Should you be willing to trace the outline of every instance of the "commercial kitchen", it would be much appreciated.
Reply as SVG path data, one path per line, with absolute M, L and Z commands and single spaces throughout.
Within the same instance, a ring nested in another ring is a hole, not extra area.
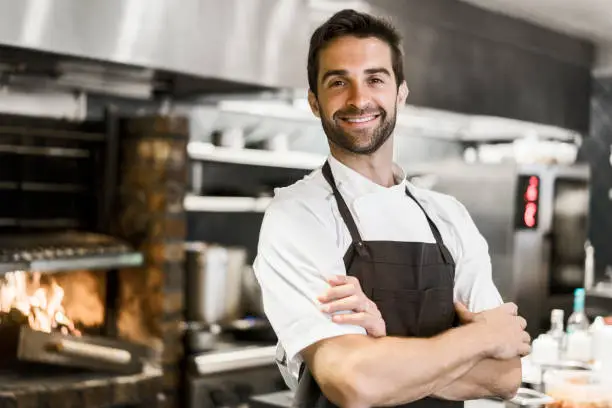
M 522 359 L 523 384 L 513 400 L 486 399 L 465 402 L 468 408 L 513 406 L 612 407 L 612 5 L 602 1 L 486 0 L 129 0 L 92 1 L 0 0 L 0 407 L 253 407 L 290 407 L 293 397 L 278 369 L 277 338 L 264 313 L 260 288 L 253 271 L 261 223 L 276 188 L 291 185 L 322 166 L 329 152 L 324 132 L 307 104 L 306 58 L 311 31 L 334 13 L 345 7 L 390 17 L 403 36 L 405 74 L 411 94 L 406 105 L 397 111 L 395 158 L 412 184 L 457 197 L 488 243 L 494 281 L 504 301 L 517 303 L 532 338 L 532 354 Z

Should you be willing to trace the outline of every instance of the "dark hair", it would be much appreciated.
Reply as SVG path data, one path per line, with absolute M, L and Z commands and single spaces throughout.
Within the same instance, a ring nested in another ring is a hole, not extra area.
M 351 36 L 362 38 L 375 37 L 385 42 L 390 46 L 392 55 L 392 67 L 398 87 L 404 80 L 401 44 L 401 36 L 389 21 L 350 9 L 345 9 L 335 14 L 313 32 L 311 37 L 307 63 L 308 79 L 310 89 L 316 96 L 317 88 L 319 53 L 328 43 L 337 38 L 345 36 Z

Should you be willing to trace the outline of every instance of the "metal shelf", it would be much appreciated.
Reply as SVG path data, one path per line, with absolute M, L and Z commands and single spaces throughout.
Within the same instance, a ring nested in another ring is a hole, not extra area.
M 186 211 L 197 212 L 264 212 L 272 200 L 272 198 L 266 197 L 259 198 L 245 197 L 223 197 L 207 196 L 187 195 L 184 200 L 184 207 Z
M 0 274 L 15 271 L 32 271 L 49 273 L 87 269 L 111 269 L 140 266 L 144 261 L 144 256 L 122 241 L 113 237 L 101 234 L 72 231 L 66 231 L 59 233 L 47 233 L 0 235 Z
M 187 147 L 188 153 L 192 159 L 197 160 L 247 165 L 313 170 L 321 166 L 325 160 L 325 156 L 310 153 L 293 151 L 281 152 L 253 149 L 237 149 L 215 146 L 209 143 L 197 142 L 190 142 Z
M 143 264 L 144 258 L 142 254 L 138 252 L 130 252 L 118 254 L 105 254 L 77 257 L 72 257 L 53 259 L 45 259 L 28 261 L 8 262 L 0 263 L 0 275 L 10 272 L 17 271 L 32 271 L 49 273 L 88 269 L 89 270 L 110 269 L 139 266 Z

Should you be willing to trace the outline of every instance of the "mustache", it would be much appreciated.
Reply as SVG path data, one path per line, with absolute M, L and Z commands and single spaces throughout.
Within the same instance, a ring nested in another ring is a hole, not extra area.
M 386 115 L 385 109 L 368 107 L 361 109 L 352 107 L 339 111 L 334 114 L 334 118 L 343 117 L 349 117 L 369 115 Z

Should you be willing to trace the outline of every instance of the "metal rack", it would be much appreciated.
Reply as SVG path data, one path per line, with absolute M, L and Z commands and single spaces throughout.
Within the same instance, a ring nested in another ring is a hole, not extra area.
M 117 174 L 117 135 L 114 117 L 109 113 L 106 121 L 74 122 L 10 115 L 0 115 L 0 274 L 17 270 L 30 270 L 49 272 L 82 269 L 108 269 L 140 265 L 143 261 L 142 255 L 130 248 L 127 244 L 109 236 L 109 226 Z

